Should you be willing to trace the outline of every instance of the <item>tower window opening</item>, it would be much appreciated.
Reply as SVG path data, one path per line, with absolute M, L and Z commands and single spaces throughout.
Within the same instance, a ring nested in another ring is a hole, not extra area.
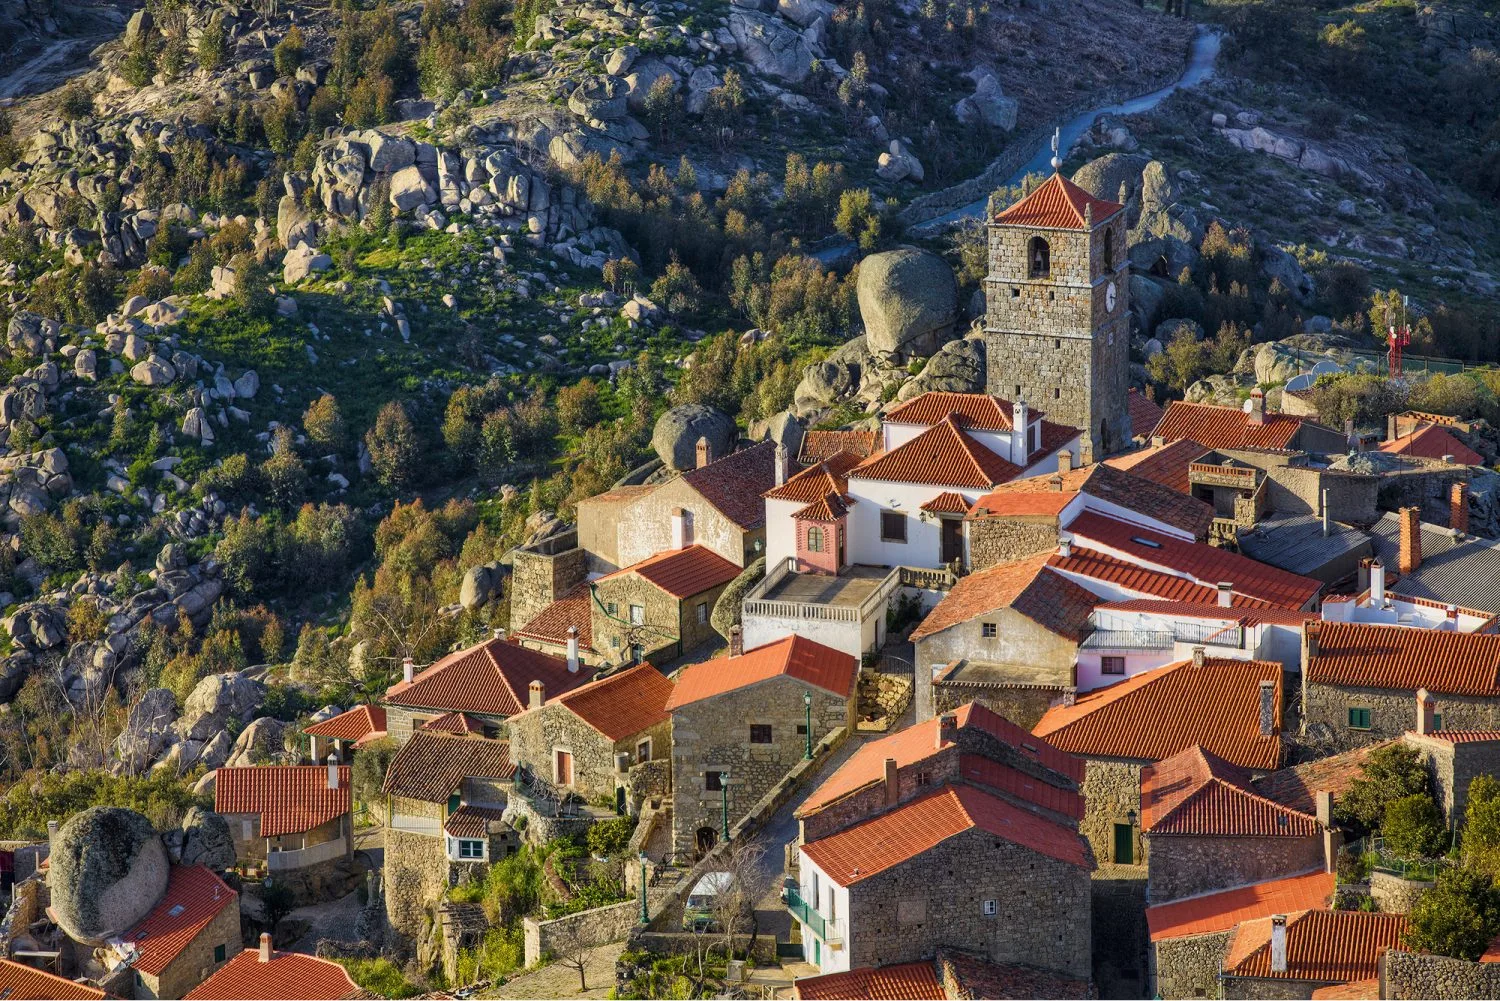
M 1029 278 L 1045 278 L 1050 276 L 1050 247 L 1046 240 L 1038 236 L 1029 240 L 1027 258 L 1029 265 Z

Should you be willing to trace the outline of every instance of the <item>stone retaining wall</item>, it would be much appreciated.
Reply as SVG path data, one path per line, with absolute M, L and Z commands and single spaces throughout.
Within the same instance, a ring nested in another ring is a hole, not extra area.
M 1500 997 L 1500 964 L 1471 962 L 1432 955 L 1418 955 L 1393 949 L 1387 951 L 1381 961 L 1380 997 L 1390 999 L 1459 999 Z
M 572 937 L 575 933 L 583 945 L 591 947 L 624 940 L 639 923 L 640 902 L 638 898 L 575 913 L 557 919 L 542 921 L 529 917 L 523 918 L 525 966 L 530 967 L 542 961 L 547 957 L 559 955 L 573 944 Z M 665 900 L 673 893 L 669 888 L 648 889 L 648 909 Z
M 1434 882 L 1404 879 L 1389 873 L 1376 871 L 1371 873 L 1369 879 L 1370 895 L 1382 912 L 1401 914 L 1409 913 L 1416 902 L 1426 891 L 1434 887 Z

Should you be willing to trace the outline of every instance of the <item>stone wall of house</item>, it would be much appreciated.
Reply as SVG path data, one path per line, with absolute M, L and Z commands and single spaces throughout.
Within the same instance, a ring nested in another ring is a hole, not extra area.
M 555 786 L 558 778 L 555 772 L 555 751 L 564 750 L 572 753 L 573 777 L 572 789 L 587 800 L 613 795 L 615 784 L 614 761 L 614 743 L 587 724 L 563 704 L 552 704 L 511 717 L 507 722 L 512 762 Z
M 1500 997 L 1500 964 L 1471 962 L 1434 955 L 1423 955 L 1392 949 L 1385 953 L 1382 962 L 1382 997 L 1400 1001 L 1412 999 L 1438 999 L 1442 1001 L 1459 1001 L 1463 999 Z
M 1339 472 L 1289 464 L 1281 460 L 1286 457 L 1233 452 L 1236 457 L 1253 456 L 1249 461 L 1264 468 L 1267 474 L 1266 501 L 1268 507 L 1280 516 L 1320 515 L 1323 509 L 1323 492 L 1327 491 L 1327 506 L 1330 517 L 1338 521 L 1359 524 L 1369 524 L 1378 519 L 1377 494 L 1379 477 Z
M 1427 763 L 1433 779 L 1433 792 L 1446 818 L 1452 823 L 1462 824 L 1465 815 L 1469 785 L 1476 776 L 1481 774 L 1500 775 L 1500 741 L 1487 741 L 1459 743 L 1407 733 L 1403 739 L 1417 749 Z M 1442 723 L 1448 726 L 1446 715 Z
M 1160 940 L 1152 944 L 1151 953 L 1149 990 L 1151 996 L 1168 1000 L 1216 997 L 1218 990 L 1218 979 L 1232 932 L 1225 931 L 1201 935 L 1193 935 Z
M 1009 721 L 1027 730 L 1032 729 L 1051 705 L 1064 694 L 1064 688 L 1044 687 L 1011 687 L 978 683 L 939 681 L 932 686 L 933 714 L 946 712 L 973 701 L 983 705 Z
M 619 510 L 617 528 L 618 565 L 624 568 L 656 554 L 673 548 L 671 516 L 674 509 L 681 508 L 686 512 L 686 543 L 704 545 L 742 568 L 754 558 L 754 543 L 757 538 L 764 544 L 764 526 L 747 532 L 720 512 L 680 476 L 629 502 Z
M 704 772 L 728 770 L 733 781 L 729 793 L 730 820 L 741 815 L 784 777 L 791 768 L 804 759 L 807 737 L 797 730 L 805 725 L 804 693 L 812 694 L 812 739 L 814 743 L 840 727 L 854 728 L 854 701 L 783 675 L 740 689 L 690 703 L 672 713 L 673 831 L 675 851 L 696 851 L 696 832 L 703 828 L 720 832 L 723 824 L 723 794 L 705 789 Z M 750 744 L 750 726 L 770 724 L 772 743 Z
M 634 573 L 599 581 L 595 587 L 597 599 L 592 608 L 593 647 L 606 663 L 621 664 L 632 662 L 632 643 L 643 647 L 643 659 L 660 661 L 674 658 L 717 636 L 709 621 L 714 605 L 727 583 L 681 601 Z M 630 608 L 633 604 L 643 608 L 643 625 L 631 625 Z M 698 605 L 704 605 L 702 622 L 698 620 Z
M 558 956 L 577 942 L 589 947 L 622 941 L 640 924 L 640 903 L 638 898 L 575 913 L 557 919 L 542 921 L 529 917 L 523 918 L 524 954 L 526 967 L 533 966 L 547 956 Z M 648 888 L 648 908 L 665 899 L 669 890 Z
M 431 922 L 431 909 L 441 898 L 448 886 L 449 870 L 444 837 L 434 837 L 388 828 L 385 834 L 384 894 L 387 917 L 391 928 L 400 935 L 411 940 L 423 940 Z
M 1057 517 L 988 517 L 967 522 L 970 567 L 975 571 L 1000 563 L 1008 562 L 1057 548 L 1060 529 Z
M 1383 510 L 1398 510 L 1403 507 L 1414 506 L 1421 508 L 1420 519 L 1427 523 L 1446 526 L 1450 524 L 1451 514 L 1450 496 L 1453 483 L 1468 483 L 1472 475 L 1468 467 L 1444 464 L 1441 460 L 1423 460 L 1417 459 L 1415 468 L 1400 469 L 1383 475 L 1379 480 L 1378 503 Z
M 1369 877 L 1369 894 L 1381 912 L 1403 914 L 1409 913 L 1419 898 L 1435 886 L 1435 882 L 1405 879 L 1392 874 L 1373 870 Z
M 157 977 L 141 972 L 137 992 L 139 998 L 143 987 L 149 997 L 168 999 L 181 998 L 242 950 L 240 911 L 237 899 L 231 899 Z M 222 948 L 223 959 L 215 960 L 215 948 Z
M 1114 848 L 1114 824 L 1132 823 L 1130 814 L 1134 814 L 1134 831 L 1133 864 L 1140 865 L 1144 859 L 1145 846 L 1140 830 L 1140 763 L 1115 760 L 1089 758 L 1087 762 L 1084 785 L 1085 815 L 1078 828 L 1089 842 L 1099 862 L 1116 862 Z
M 1414 726 L 1416 709 L 1415 692 L 1338 686 L 1305 681 L 1304 712 L 1302 733 L 1307 734 L 1316 724 L 1322 724 L 1329 733 L 1334 750 L 1346 750 L 1401 736 Z M 1441 715 L 1443 730 L 1500 730 L 1500 699 L 1432 693 L 1434 711 Z M 1357 730 L 1349 728 L 1348 711 L 1354 708 L 1370 709 L 1370 726 L 1368 730 Z
M 1146 867 L 1142 865 L 1117 865 L 1101 858 L 1091 876 L 1091 896 L 1093 939 L 1092 957 L 1095 980 L 1100 983 L 1121 980 L 1145 984 L 1148 944 L 1146 918 Z
M 576 514 L 578 547 L 588 553 L 589 571 L 604 574 L 620 568 L 619 553 L 619 524 L 621 516 L 638 497 L 630 497 L 611 491 L 578 501 Z
M 883 781 L 854 792 L 834 801 L 801 821 L 801 843 L 808 843 L 826 837 L 888 808 L 885 786 Z M 907 801 L 947 782 L 958 779 L 959 757 L 956 748 L 950 748 L 922 761 L 920 765 L 900 768 L 897 773 L 898 803 Z
M 1326 981 L 1305 981 L 1276 978 L 1225 978 L 1222 982 L 1222 992 L 1220 997 L 1229 1001 L 1303 1001 L 1312 997 L 1313 991 L 1330 983 Z
M 993 666 L 992 672 L 1001 683 L 1060 688 L 1074 685 L 1078 643 L 1047 629 L 1009 607 L 981 614 L 936 633 L 922 637 L 915 642 L 914 662 L 920 669 L 961 659 Z M 986 625 L 992 625 L 995 635 L 986 637 L 983 630 Z
M 1157 904 L 1216 890 L 1274 879 L 1319 868 L 1324 862 L 1322 837 L 1204 837 L 1185 835 L 1146 835 L 1149 862 L 1148 891 L 1150 903 Z
M 976 952 L 992 962 L 1032 964 L 1051 968 L 1074 977 L 1088 978 L 1091 974 L 1090 878 L 1088 868 L 1062 862 L 975 828 L 951 838 L 907 862 L 849 886 L 850 921 L 857 931 L 846 944 L 851 968 L 913 961 L 932 956 L 940 946 Z M 995 901 L 995 914 L 983 914 L 986 900 Z
M 510 627 L 513 632 L 522 627 L 554 601 L 566 594 L 585 579 L 588 568 L 588 553 L 577 545 L 577 533 L 569 533 L 562 537 L 546 540 L 537 546 L 514 550 L 510 585 Z

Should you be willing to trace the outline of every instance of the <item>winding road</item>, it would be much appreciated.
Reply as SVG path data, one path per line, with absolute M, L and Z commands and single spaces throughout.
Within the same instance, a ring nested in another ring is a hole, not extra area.
M 0 100 L 23 96 L 26 89 L 38 75 L 77 47 L 85 53 L 104 39 L 113 36 L 89 36 L 91 37 L 61 39 L 51 43 L 37 55 L 18 66 L 9 74 L 0 78 Z

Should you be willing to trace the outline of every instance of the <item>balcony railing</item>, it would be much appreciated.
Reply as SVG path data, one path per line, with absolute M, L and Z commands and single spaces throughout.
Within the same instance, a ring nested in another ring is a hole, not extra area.
M 795 887 L 787 887 L 784 891 L 784 897 L 788 911 L 823 941 L 831 945 L 838 941 L 837 937 L 830 934 L 831 924 L 810 904 L 802 898 Z
M 1080 645 L 1082 649 L 1103 650 L 1171 650 L 1176 643 L 1189 643 L 1243 649 L 1246 641 L 1244 627 L 1236 624 L 1223 625 L 1215 623 L 1199 625 L 1180 624 L 1169 630 L 1095 629 L 1084 638 Z
M 341 836 L 332 840 L 297 850 L 271 851 L 267 857 L 267 867 L 272 872 L 301 868 L 338 857 L 347 853 L 345 839 Z
M 1253 490 L 1257 484 L 1258 469 L 1253 467 L 1240 467 L 1196 462 L 1189 464 L 1189 477 L 1192 482 L 1212 486 L 1220 486 L 1238 489 Z

